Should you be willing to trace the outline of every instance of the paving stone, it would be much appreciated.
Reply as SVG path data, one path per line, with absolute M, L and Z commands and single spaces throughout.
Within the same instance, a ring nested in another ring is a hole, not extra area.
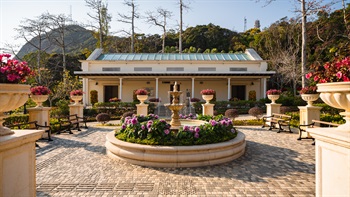
M 315 196 L 315 149 L 308 140 L 297 141 L 298 135 L 294 133 L 278 133 L 257 127 L 236 127 L 246 135 L 247 144 L 246 153 L 241 157 L 233 161 L 220 165 L 192 168 L 161 168 L 143 167 L 129 164 L 125 162 L 111 159 L 106 155 L 105 142 L 105 136 L 108 132 L 113 131 L 116 127 L 100 127 L 90 124 L 88 129 L 84 129 L 80 132 L 74 130 L 72 134 L 53 135 L 54 141 L 49 142 L 43 141 L 38 142 L 41 148 L 37 150 L 37 196 L 128 196 L 177 196 L 293 196 Z

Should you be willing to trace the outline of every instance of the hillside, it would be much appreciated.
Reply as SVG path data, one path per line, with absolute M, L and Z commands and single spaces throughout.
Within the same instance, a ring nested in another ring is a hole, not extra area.
M 80 52 L 82 49 L 87 48 L 91 50 L 94 50 L 97 40 L 95 39 L 90 31 L 80 26 L 76 25 L 69 25 L 71 26 L 67 26 L 68 30 L 66 33 L 65 39 L 65 43 L 67 43 L 66 53 L 70 53 L 74 54 Z M 61 49 L 59 46 L 50 44 L 49 40 L 48 39 L 44 39 L 42 44 L 42 48 L 48 53 L 61 53 Z M 37 49 L 27 42 L 20 50 L 18 54 L 19 57 L 21 58 L 25 55 L 32 52 L 35 52 Z M 34 37 L 30 42 L 34 43 L 36 46 L 38 42 L 38 37 Z M 55 37 L 59 35 L 56 33 L 53 33 L 54 38 Z

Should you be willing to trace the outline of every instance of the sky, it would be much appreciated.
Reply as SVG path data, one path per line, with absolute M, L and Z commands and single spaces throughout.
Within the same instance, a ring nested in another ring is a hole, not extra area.
M 246 29 L 253 28 L 256 20 L 259 20 L 262 29 L 269 26 L 273 23 L 286 16 L 290 18 L 297 15 L 294 10 L 299 7 L 295 0 L 276 0 L 269 5 L 265 6 L 265 1 L 257 2 L 254 0 L 183 0 L 183 2 L 189 6 L 189 9 L 184 11 L 183 16 L 183 29 L 193 26 L 200 25 L 206 25 L 210 23 L 232 30 L 242 33 L 245 29 L 245 18 L 246 20 Z M 18 34 L 15 30 L 25 18 L 34 19 L 43 13 L 72 15 L 72 19 L 80 24 L 87 24 L 93 20 L 86 14 L 93 11 L 86 5 L 85 0 L 0 0 L 0 50 L 6 48 L 6 44 L 16 45 L 20 47 L 26 42 L 22 39 L 16 38 Z M 173 16 L 168 23 L 168 29 L 177 29 L 179 20 L 179 11 L 178 4 L 179 0 L 134 0 L 138 6 L 137 10 L 141 18 L 137 19 L 135 23 L 137 33 L 155 34 L 156 33 L 161 34 L 162 30 L 158 27 L 146 23 L 144 18 L 146 11 L 155 11 L 159 6 L 172 12 Z M 124 30 L 129 31 L 131 26 L 117 21 L 118 17 L 118 13 L 130 14 L 129 7 L 123 4 L 125 0 L 106 0 L 108 4 L 108 12 L 112 15 L 111 32 L 116 35 L 120 35 L 120 30 Z M 337 3 L 333 9 L 341 9 L 341 3 Z

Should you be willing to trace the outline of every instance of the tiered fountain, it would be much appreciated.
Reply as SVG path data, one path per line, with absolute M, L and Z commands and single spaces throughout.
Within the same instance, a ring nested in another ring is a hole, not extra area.
M 171 104 L 169 103 L 163 105 L 167 107 L 172 111 L 171 122 L 170 120 L 171 129 L 173 130 L 177 130 L 180 128 L 181 124 L 181 123 L 179 119 L 179 111 L 185 106 L 181 103 L 179 103 L 179 98 L 182 93 L 182 91 L 178 91 L 177 86 L 177 82 L 175 82 L 174 85 L 173 91 L 169 91 L 169 93 L 172 97 L 173 99 Z

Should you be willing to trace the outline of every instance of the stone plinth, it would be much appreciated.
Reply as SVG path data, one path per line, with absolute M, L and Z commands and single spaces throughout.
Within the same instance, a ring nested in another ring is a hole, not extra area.
M 36 196 L 36 162 L 35 141 L 39 139 L 42 136 L 43 130 L 12 130 L 15 132 L 13 135 L 9 135 L 0 137 L 0 196 L 25 196 L 32 197 Z
M 309 106 L 298 106 L 298 107 L 300 111 L 300 125 L 312 124 L 312 120 L 320 120 L 320 111 L 322 108 L 323 107 Z M 308 133 L 310 132 L 303 132 L 301 137 L 304 138 L 312 138 L 312 136 Z
M 213 116 L 214 114 L 214 105 L 216 104 L 202 104 L 202 111 L 203 109 L 202 114 L 205 115 L 209 115 Z
M 150 105 L 146 104 L 136 104 L 137 108 L 137 115 L 146 115 L 144 116 L 148 115 L 148 106 Z
M 305 130 L 311 134 L 316 140 L 316 196 L 350 196 L 350 132 L 346 131 L 342 131 L 337 129 L 331 128 L 309 128 Z
M 29 113 L 29 121 L 37 121 L 39 125 L 48 126 L 50 125 L 50 113 L 51 107 L 38 107 L 36 108 L 29 108 L 27 109 Z M 47 134 L 48 133 L 44 132 L 42 137 L 44 138 L 48 138 Z
M 277 104 L 269 103 L 271 104 L 266 104 L 266 115 L 268 116 L 272 116 L 273 113 L 278 113 L 279 115 L 280 111 L 280 108 L 282 104 Z
M 83 117 L 83 111 L 84 105 L 82 104 L 76 103 L 78 104 L 75 104 L 69 105 L 70 111 L 70 115 L 72 115 L 76 114 L 80 117 Z

